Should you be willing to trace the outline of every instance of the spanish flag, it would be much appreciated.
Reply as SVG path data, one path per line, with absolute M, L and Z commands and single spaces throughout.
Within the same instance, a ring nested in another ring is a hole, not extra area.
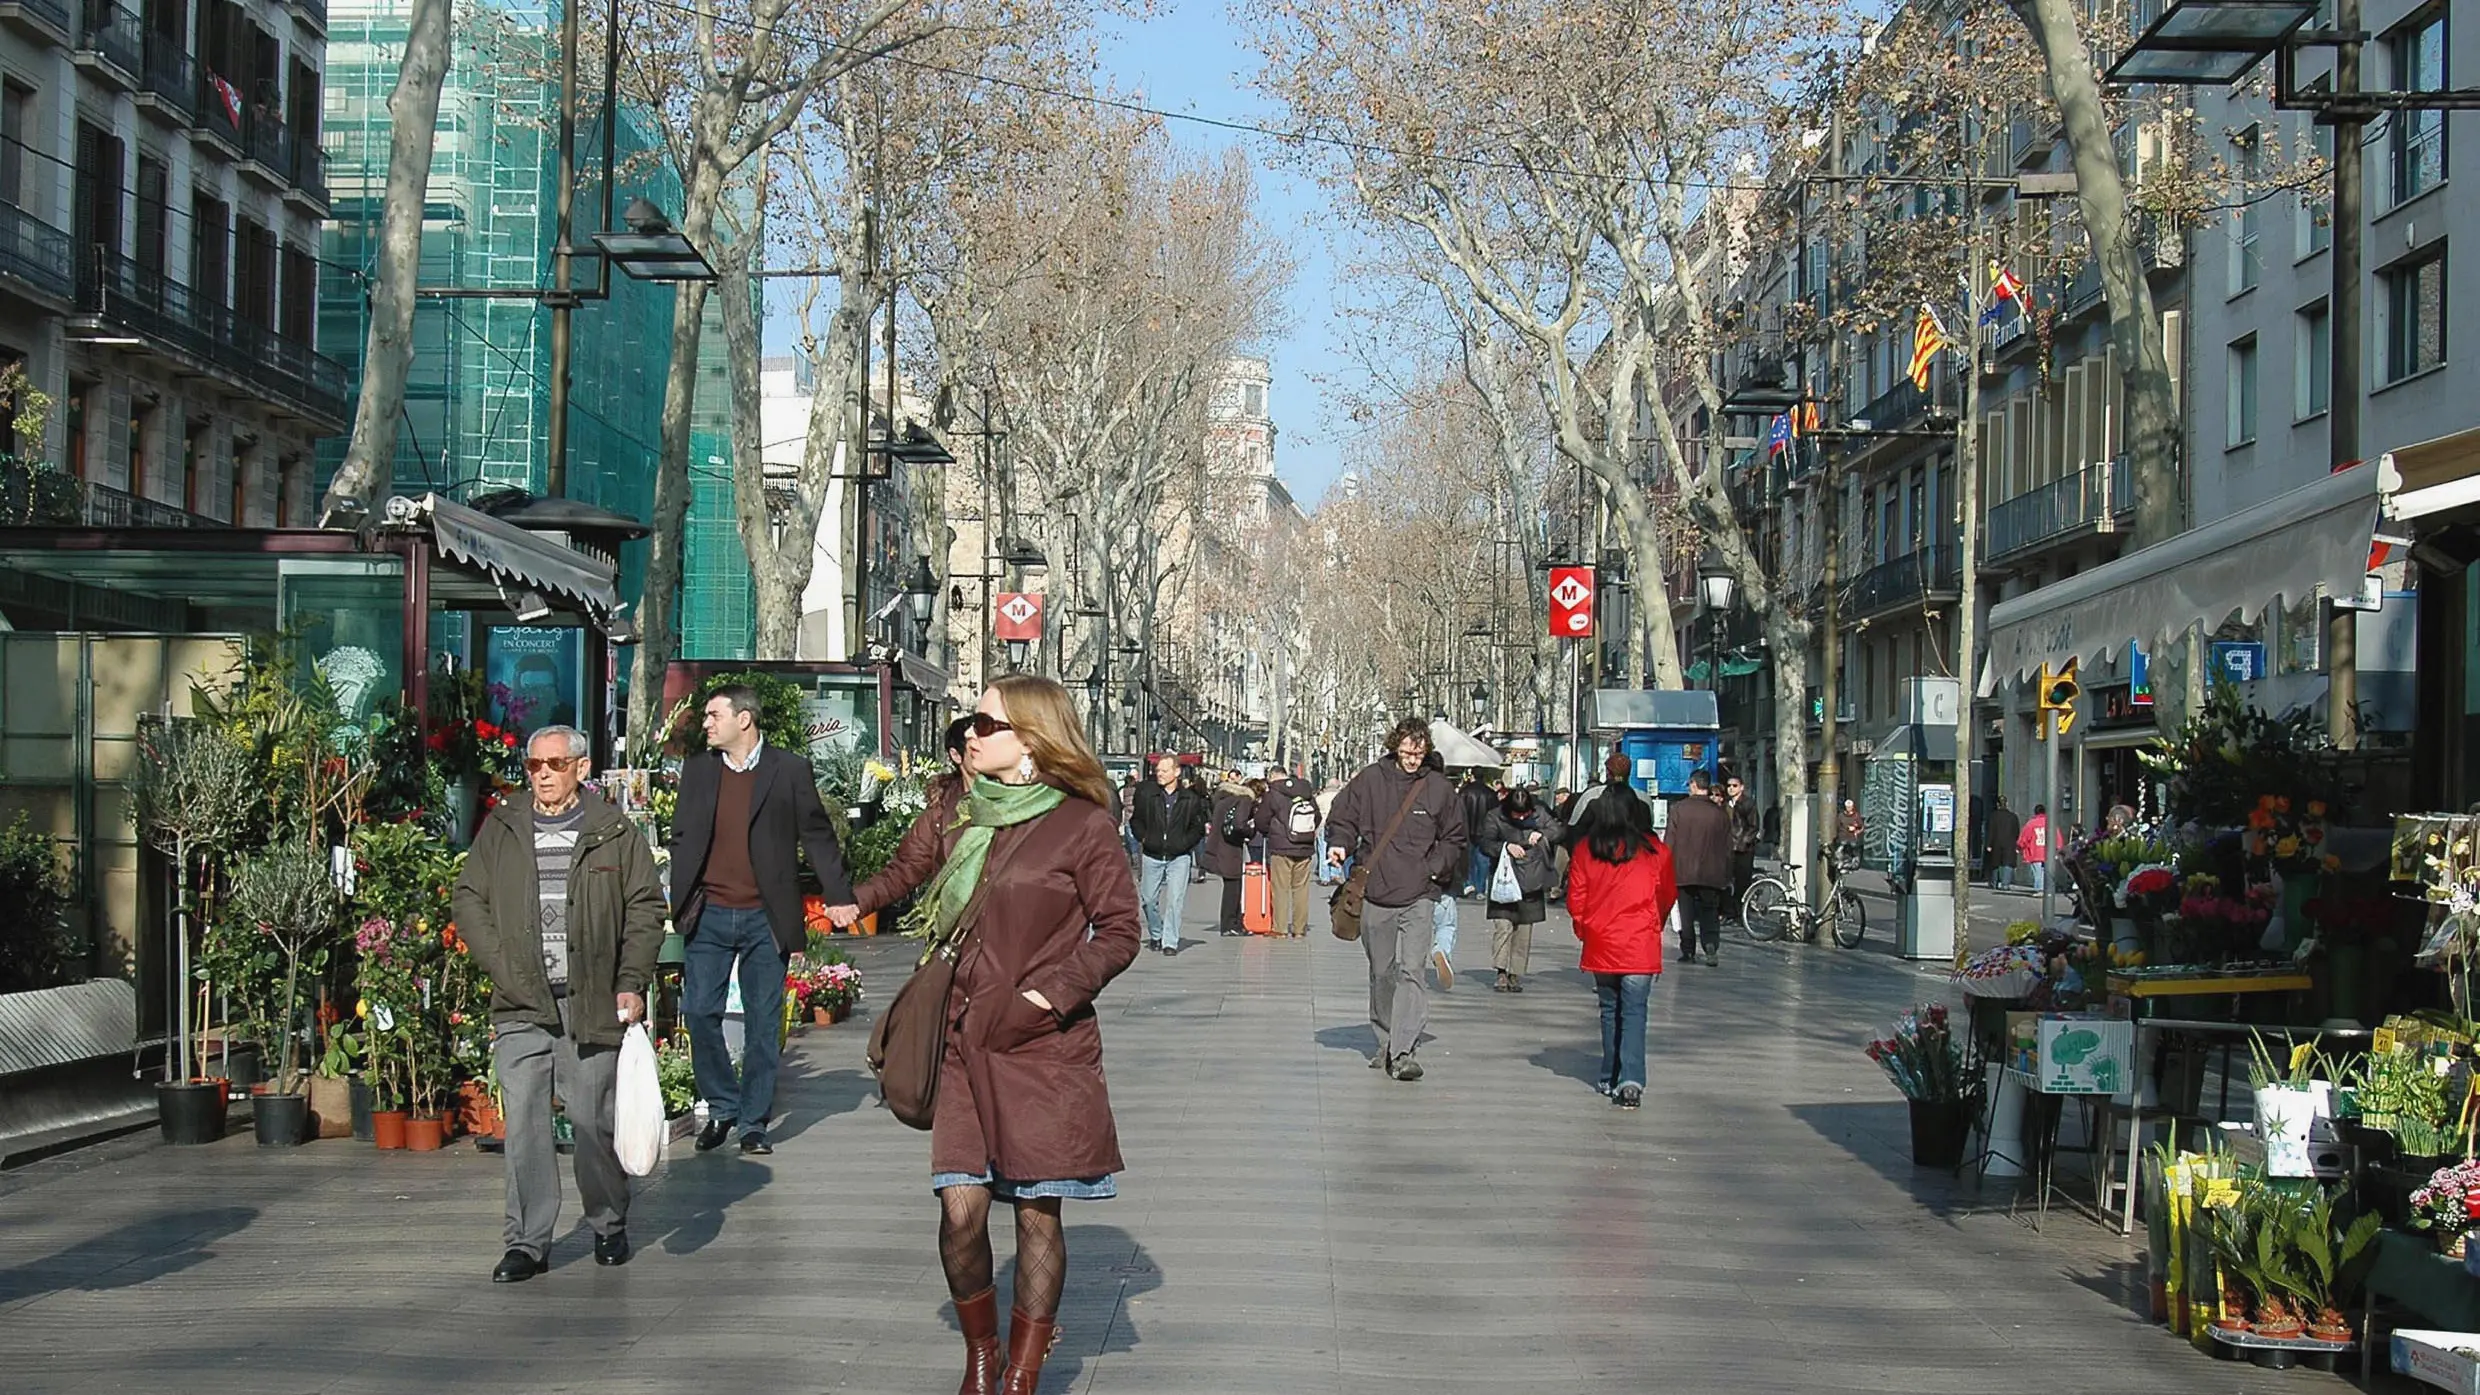
M 1937 353 L 1951 344 L 1941 321 L 1925 300 L 1921 305 L 1916 325 L 1913 349 L 1907 373 L 1918 389 L 1927 390 L 1932 363 Z

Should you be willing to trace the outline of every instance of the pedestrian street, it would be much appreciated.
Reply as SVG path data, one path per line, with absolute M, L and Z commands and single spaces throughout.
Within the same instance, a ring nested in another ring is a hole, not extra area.
M 2140 1316 L 2140 1246 L 2055 1207 L 2043 1234 L 2006 1215 L 2006 1194 L 1912 1169 L 1904 1106 L 1859 1047 L 1908 1003 L 1945 995 L 1944 977 L 1891 958 L 1880 926 L 1862 951 L 1727 942 L 1720 967 L 1674 966 L 1652 997 L 1651 1084 L 1641 1113 L 1617 1112 L 1586 1084 L 1598 1060 L 1595 1006 L 1563 914 L 1552 912 L 1522 996 L 1490 993 L 1480 907 L 1462 907 L 1462 983 L 1435 998 L 1425 1080 L 1402 1084 L 1371 1070 L 1362 952 L 1317 930 L 1304 942 L 1212 938 L 1212 897 L 1189 898 L 1190 946 L 1175 958 L 1145 955 L 1103 995 L 1106 1060 L 1127 1158 L 1120 1200 L 1068 1208 L 1071 1275 L 1043 1391 L 1204 1395 L 1506 1392 L 1993 1391 L 2039 1382 L 2053 1392 L 2341 1390 L 2334 1376 L 2217 1364 Z M 515 1287 L 487 1280 L 501 1247 L 502 1163 L 462 1142 L 439 1154 L 379 1152 L 347 1140 L 261 1151 L 244 1132 L 213 1146 L 170 1150 L 145 1133 L 0 1175 L 0 1389 L 15 1395 L 428 1392 L 947 1392 L 961 1365 L 937 1255 L 924 1139 L 878 1110 L 860 1057 L 868 1021 L 910 961 L 902 940 L 857 942 L 874 996 L 852 1023 L 800 1032 L 788 1053 L 773 1157 L 679 1151 L 638 1187 L 632 1264 L 598 1269 L 571 1188 L 549 1274 Z M 1011 1241 L 996 1217 L 1003 1302 Z

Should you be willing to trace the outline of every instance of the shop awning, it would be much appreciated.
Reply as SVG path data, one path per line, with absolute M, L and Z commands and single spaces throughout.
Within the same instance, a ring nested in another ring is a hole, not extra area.
M 2387 502 L 2386 515 L 2389 520 L 2405 522 L 2480 502 L 2480 427 L 2458 433 L 2387 452 L 2381 461 L 2397 483 Z
M 2193 627 L 2216 629 L 2235 614 L 2250 623 L 2277 600 L 2296 605 L 2323 586 L 2328 594 L 2354 595 L 2368 571 L 2370 542 L 2378 523 L 2380 503 L 2395 479 L 2390 458 L 2362 464 L 1993 607 L 1989 650 L 1979 680 L 1979 693 L 1989 695 L 2004 678 L 2032 678 L 2043 665 L 2058 667 L 2070 659 L 2090 662 L 2135 640 L 2154 650 Z
M 584 611 L 598 626 L 608 621 L 619 608 L 615 568 L 591 556 L 543 538 L 524 529 L 430 493 L 416 499 L 390 499 L 386 521 L 393 526 L 426 524 L 440 555 L 477 570 L 503 586 L 515 585 L 557 593 Z

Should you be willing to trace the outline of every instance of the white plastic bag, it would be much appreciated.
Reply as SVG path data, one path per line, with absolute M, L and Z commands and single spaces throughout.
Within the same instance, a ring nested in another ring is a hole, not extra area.
M 1523 901 L 1524 893 L 1517 875 L 1514 859 L 1507 848 L 1502 847 L 1489 887 L 1489 900 L 1495 903 L 1509 904 Z
M 626 1174 L 638 1177 L 650 1175 L 659 1160 L 665 1123 L 654 1049 L 647 1027 L 642 1023 L 632 1025 L 625 1034 L 618 1061 L 614 1108 L 615 1151 Z

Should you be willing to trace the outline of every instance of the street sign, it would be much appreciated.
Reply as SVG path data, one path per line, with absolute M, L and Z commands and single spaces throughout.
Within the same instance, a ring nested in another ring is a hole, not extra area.
M 1594 628 L 1595 568 L 1588 566 L 1553 567 L 1549 579 L 1550 633 L 1558 638 L 1580 638 L 1591 634 Z
M 2264 643 L 2251 641 L 2214 641 L 2210 648 L 2210 672 L 2222 681 L 2234 683 L 2262 679 L 2267 673 L 2267 648 Z
M 999 593 L 994 597 L 993 626 L 994 637 L 1002 641 L 1039 641 L 1042 637 L 1042 595 L 1035 593 Z

